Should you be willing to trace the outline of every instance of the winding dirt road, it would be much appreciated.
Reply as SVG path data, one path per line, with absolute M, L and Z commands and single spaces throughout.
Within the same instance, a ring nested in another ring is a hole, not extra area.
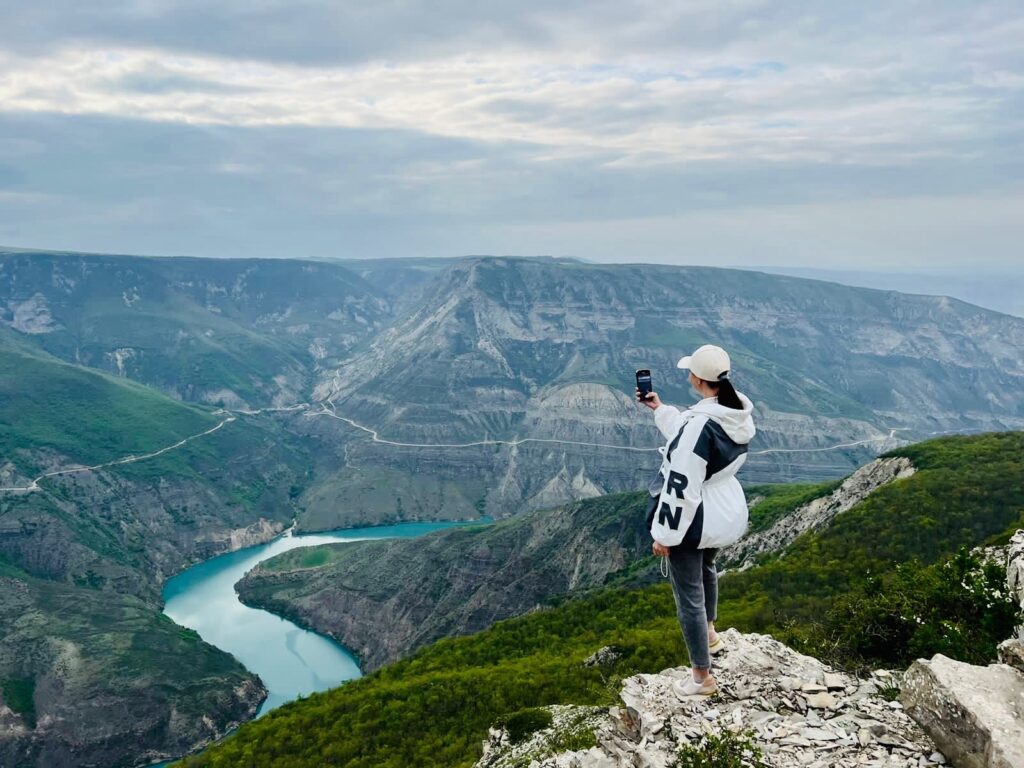
M 218 424 L 211 428 L 149 453 L 138 455 L 134 454 L 111 461 L 93 465 L 72 467 L 40 474 L 26 486 L 0 487 L 0 492 L 17 493 L 29 493 L 40 489 L 39 482 L 49 477 L 90 471 L 147 460 L 184 446 L 188 443 L 214 433 L 240 416 L 254 416 L 270 412 L 290 412 L 304 410 L 307 417 L 326 416 L 343 422 L 356 429 L 368 434 L 373 442 L 398 447 L 438 449 L 459 449 L 484 446 L 505 445 L 515 446 L 530 443 L 560 444 L 644 453 L 658 451 L 657 447 L 640 447 L 545 438 L 530 437 L 507 440 L 486 438 L 481 440 L 463 443 L 412 443 L 389 440 L 381 437 L 377 431 L 338 414 L 330 400 L 315 404 L 319 406 L 319 410 L 312 410 L 313 405 L 303 403 L 282 407 L 273 407 L 251 410 L 234 410 L 219 409 L 215 414 L 226 414 Z M 887 435 L 819 448 L 773 448 L 751 451 L 749 455 L 762 455 L 774 453 L 815 453 L 832 451 L 894 439 L 897 429 L 891 429 Z

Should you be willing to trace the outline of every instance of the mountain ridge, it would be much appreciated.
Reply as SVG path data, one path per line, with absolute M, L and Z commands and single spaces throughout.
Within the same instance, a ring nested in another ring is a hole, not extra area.
M 483 258 L 456 262 L 425 290 L 421 303 L 368 342 L 339 367 L 322 372 L 314 397 L 392 440 L 428 443 L 490 438 L 560 437 L 580 442 L 654 445 L 660 438 L 631 401 L 633 368 L 652 368 L 663 400 L 685 403 L 691 396 L 674 364 L 679 355 L 711 338 L 731 350 L 736 384 L 755 400 L 760 446 L 804 449 L 803 454 L 751 457 L 747 475 L 758 481 L 825 478 L 854 468 L 872 455 L 868 449 L 815 455 L 815 448 L 884 437 L 897 428 L 901 439 L 919 439 L 934 433 L 1024 426 L 1024 402 L 1015 394 L 1024 378 L 1024 321 L 960 302 L 757 273 L 709 268 L 651 267 L 649 272 L 621 266 L 537 262 L 529 259 Z M 485 490 L 460 486 L 459 477 L 430 472 L 445 498 L 467 497 L 462 509 L 472 508 L 474 493 L 487 511 L 500 517 L 519 507 L 536 508 L 552 502 L 544 487 L 558 474 L 580 479 L 578 485 L 608 493 L 639 486 L 657 466 L 601 454 L 525 448 L 457 457 L 465 476 L 488 478 Z M 382 477 L 374 483 L 375 467 L 395 461 L 406 467 L 432 464 L 426 452 L 411 449 L 398 459 L 376 446 L 355 443 L 348 450 L 349 463 L 331 483 L 352 489 L 360 505 L 393 515 L 398 503 L 370 490 L 393 484 Z M 514 466 L 518 480 L 509 483 L 508 467 Z

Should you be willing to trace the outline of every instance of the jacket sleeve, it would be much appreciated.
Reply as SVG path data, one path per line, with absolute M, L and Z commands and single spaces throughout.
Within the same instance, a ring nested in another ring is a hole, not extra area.
M 674 546 L 681 543 L 701 504 L 701 492 L 707 466 L 707 460 L 694 451 L 707 421 L 707 416 L 699 416 L 685 421 L 679 440 L 672 450 L 668 463 L 668 475 L 664 479 L 662 490 L 650 529 L 653 539 L 664 546 Z
M 678 408 L 664 403 L 654 410 L 654 420 L 657 427 L 661 432 L 665 439 L 669 440 L 673 439 L 686 422 L 687 418 Z

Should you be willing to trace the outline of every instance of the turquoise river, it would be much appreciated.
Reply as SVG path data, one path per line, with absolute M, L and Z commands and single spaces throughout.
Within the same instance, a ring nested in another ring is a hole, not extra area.
M 165 614 L 180 625 L 196 630 L 203 640 L 235 656 L 244 666 L 263 680 L 270 694 L 259 710 L 258 716 L 300 696 L 327 689 L 361 675 L 357 661 L 346 649 L 333 641 L 268 612 L 243 605 L 235 594 L 234 585 L 259 562 L 291 549 L 327 543 L 418 536 L 459 523 L 407 523 L 390 526 L 350 529 L 303 535 L 285 534 L 267 543 L 216 557 L 193 566 L 168 581 L 164 588 Z

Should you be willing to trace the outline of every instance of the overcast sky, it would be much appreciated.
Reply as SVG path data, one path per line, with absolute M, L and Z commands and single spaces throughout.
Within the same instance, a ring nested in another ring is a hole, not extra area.
M 0 244 L 80 250 L 220 256 L 431 256 L 475 253 L 564 255 L 596 260 L 885 269 L 962 268 L 1012 269 L 1024 264 L 1024 3 L 1011 2 L 785 2 L 781 0 L 485 2 L 250 0 L 0 2 Z

